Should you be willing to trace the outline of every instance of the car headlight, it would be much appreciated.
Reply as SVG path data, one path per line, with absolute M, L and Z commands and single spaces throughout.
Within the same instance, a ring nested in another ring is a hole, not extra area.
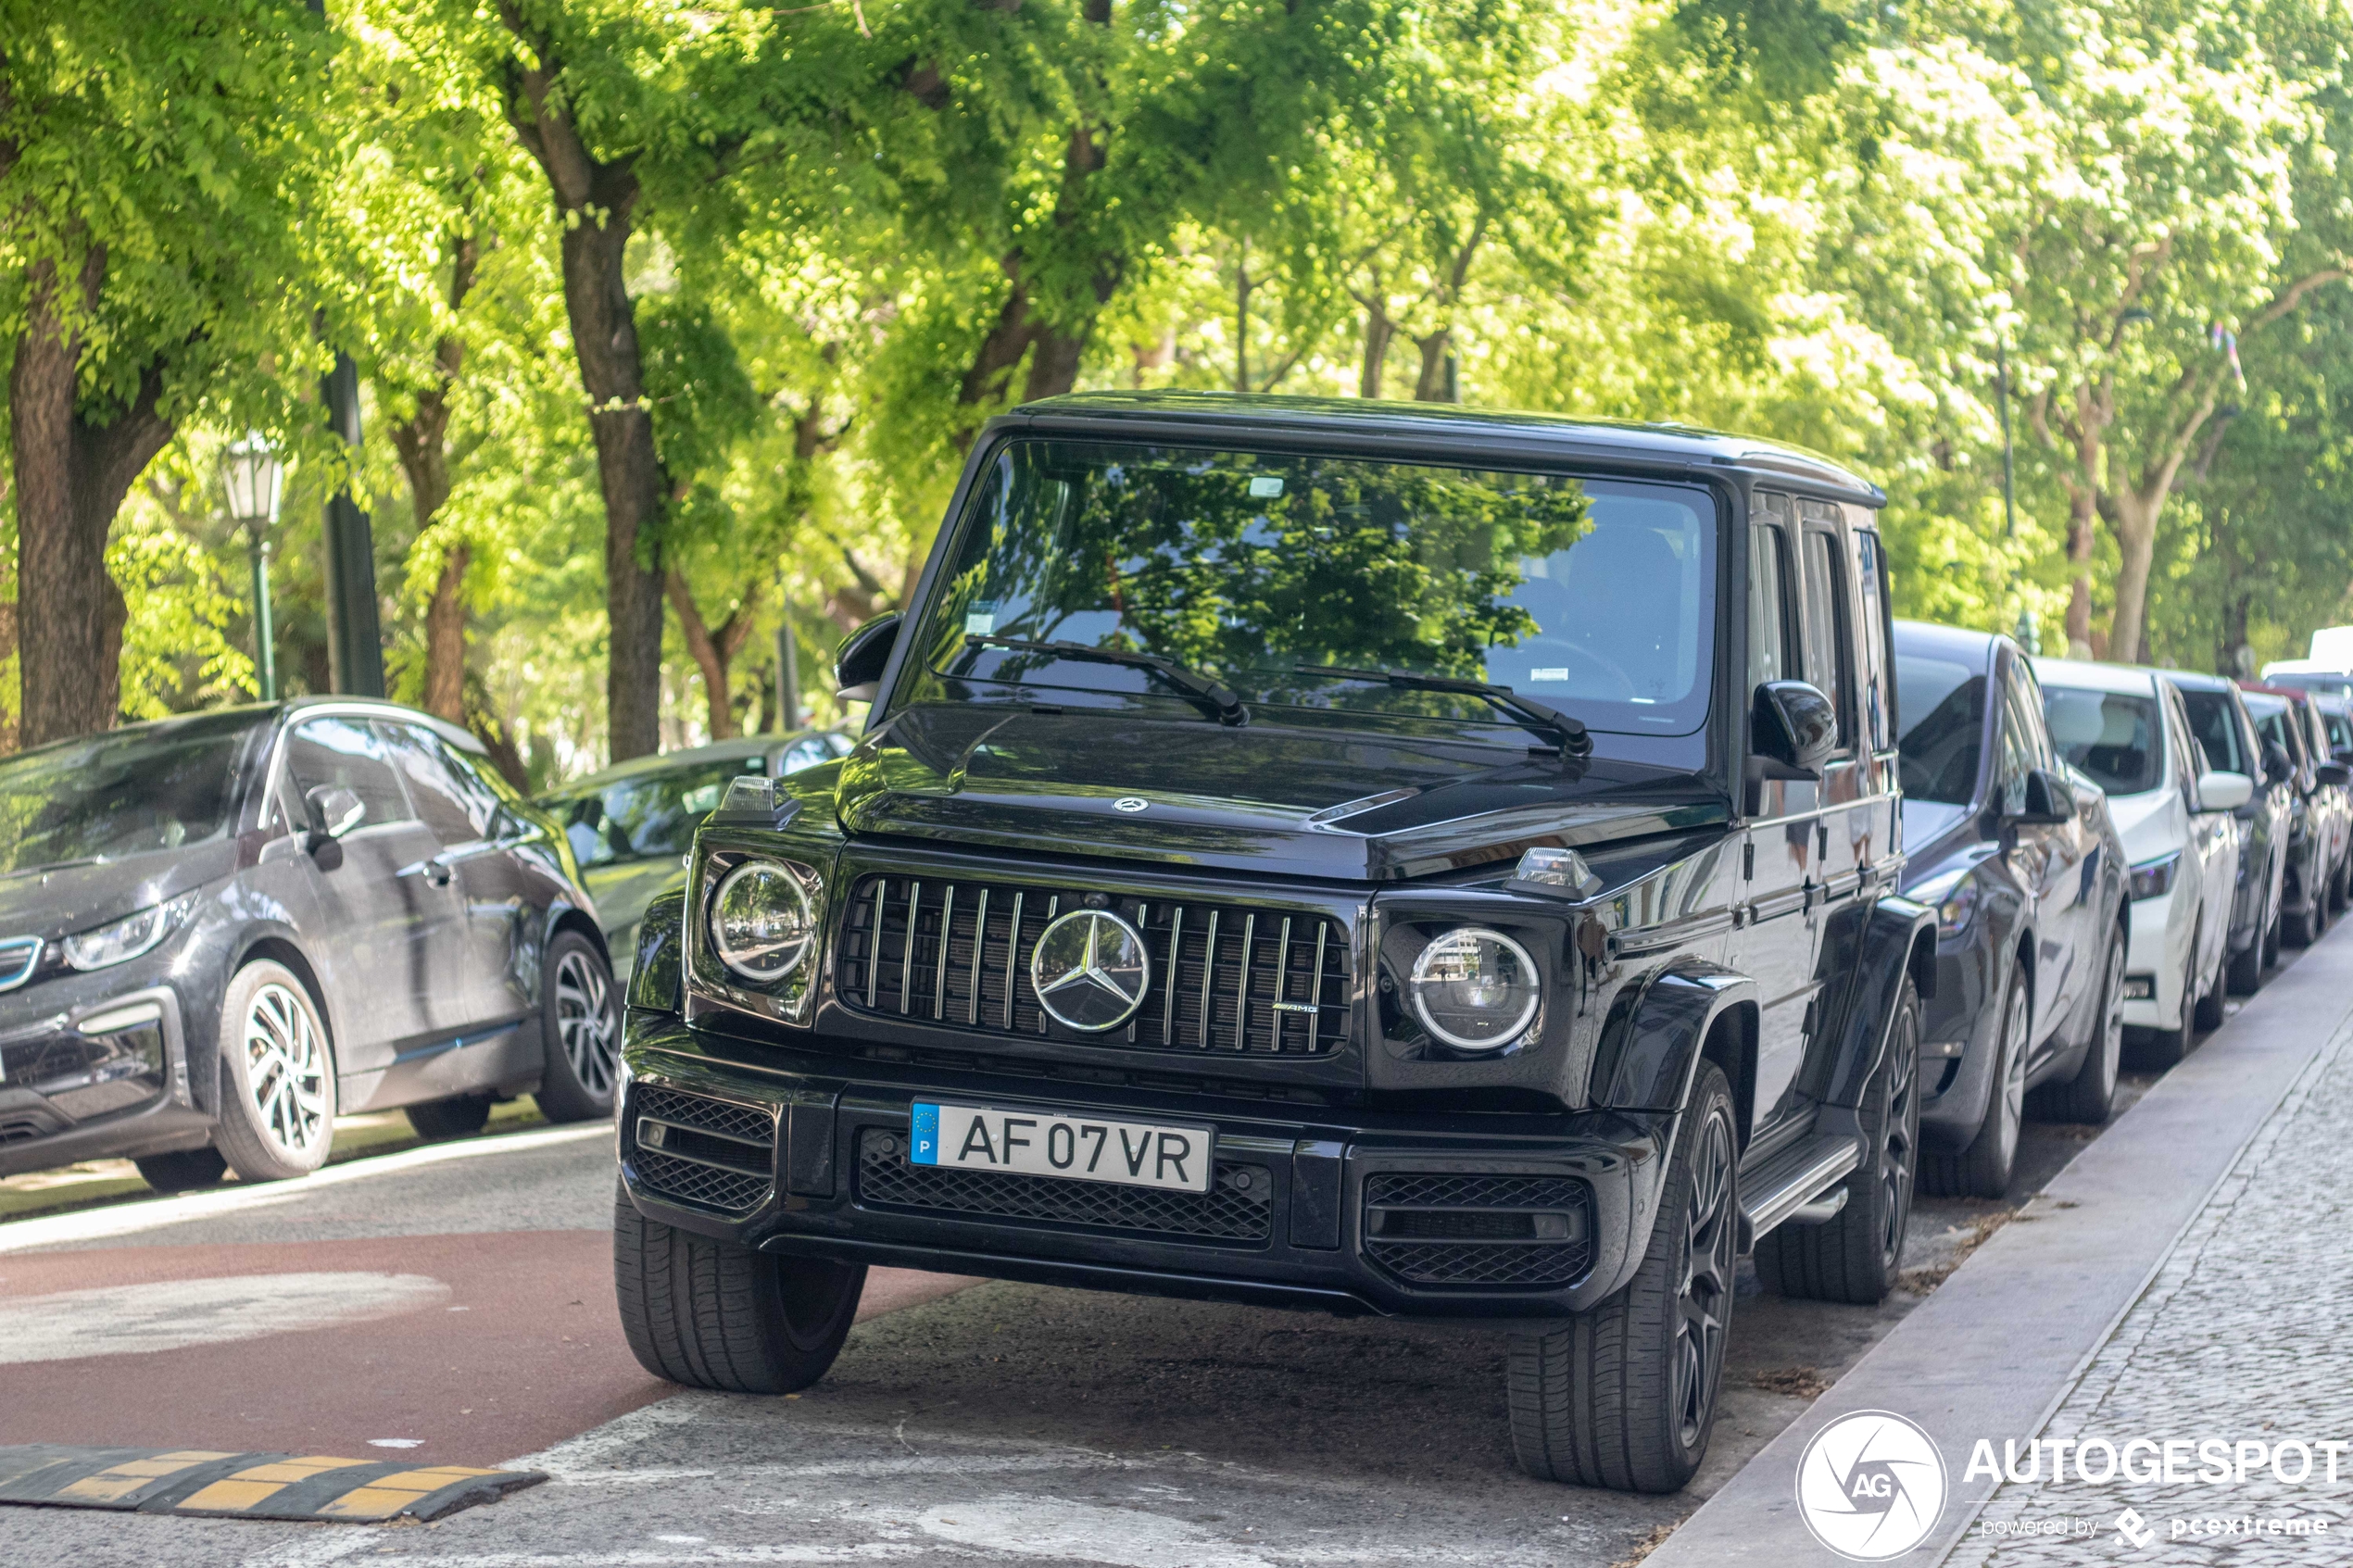
M 2129 898 L 2136 900 L 2164 897 L 2170 890 L 2181 860 L 2179 850 L 2133 865 L 2130 872 Z
M 1940 937 L 1954 937 L 1965 931 L 1972 919 L 1982 893 L 1975 880 L 1972 866 L 1938 874 L 1913 888 L 1908 896 L 1919 902 L 1931 905 L 1936 909 Z
M 814 945 L 817 921 L 801 878 L 781 862 L 754 859 L 736 866 L 721 882 L 709 906 L 708 927 L 714 955 L 733 975 L 765 987 L 786 980 L 806 960 Z
M 68 963 L 78 971 L 94 971 L 126 961 L 153 949 L 189 918 L 198 905 L 199 893 L 192 891 L 106 925 L 64 938 L 63 948 Z
M 1409 987 L 1414 1013 L 1436 1038 L 1458 1049 L 1475 1051 L 1499 1050 L 1521 1037 L 1534 1019 L 1541 998 L 1538 967 L 1525 947 L 1499 932 L 1484 927 L 1463 927 L 1443 934 L 1426 947 L 1415 963 Z

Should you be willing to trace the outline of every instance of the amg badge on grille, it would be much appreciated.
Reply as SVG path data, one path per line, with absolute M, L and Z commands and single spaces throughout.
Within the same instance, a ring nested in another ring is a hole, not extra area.
M 1103 910 L 1081 909 L 1062 916 L 1048 925 L 1036 943 L 1030 963 L 1031 979 L 1041 1007 L 1054 1019 L 1074 1029 L 1095 1034 L 1126 1022 L 1139 1008 L 1149 985 L 1150 960 L 1142 935 L 1118 915 Z

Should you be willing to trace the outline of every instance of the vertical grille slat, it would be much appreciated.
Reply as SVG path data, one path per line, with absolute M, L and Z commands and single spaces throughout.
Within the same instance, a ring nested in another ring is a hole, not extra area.
M 1086 1040 L 1089 1044 L 1151 1050 L 1303 1056 L 1328 1053 L 1347 1039 L 1349 941 L 1341 921 L 1320 913 L 1163 899 L 1112 904 L 1143 936 L 1152 969 L 1143 1002 L 1125 1025 L 1088 1037 L 1065 1032 L 1042 1010 L 1029 979 L 1029 960 L 1044 927 L 1082 897 L 1102 908 L 1101 895 L 1067 885 L 1060 889 L 940 878 L 917 879 L 875 872 L 857 879 L 844 911 L 836 994 L 853 1010 L 993 1035 Z

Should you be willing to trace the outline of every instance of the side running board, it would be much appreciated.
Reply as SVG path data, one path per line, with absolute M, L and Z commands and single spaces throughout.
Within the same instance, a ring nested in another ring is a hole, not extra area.
M 1820 1134 L 1778 1153 L 1741 1182 L 1742 1234 L 1738 1244 L 1743 1253 L 1752 1249 L 1756 1239 L 1786 1223 L 1818 1223 L 1830 1219 L 1843 1207 L 1844 1190 L 1828 1191 L 1859 1166 L 1862 1148 L 1853 1134 Z

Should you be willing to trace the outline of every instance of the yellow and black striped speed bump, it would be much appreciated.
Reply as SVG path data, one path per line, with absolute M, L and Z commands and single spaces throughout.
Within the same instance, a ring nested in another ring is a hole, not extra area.
M 545 1473 L 438 1466 L 322 1456 L 29 1445 L 0 1448 L 0 1503 L 79 1507 L 124 1512 L 276 1520 L 374 1523 L 404 1517 L 430 1520 L 475 1504 L 488 1502 L 547 1479 Z

